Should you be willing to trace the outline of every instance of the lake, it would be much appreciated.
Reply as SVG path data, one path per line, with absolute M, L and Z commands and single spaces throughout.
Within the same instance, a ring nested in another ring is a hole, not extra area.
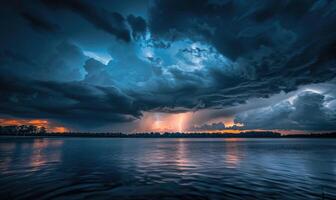
M 186 139 L 160 138 L 58 138 L 0 137 L 0 191 L 1 199 L 194 199 L 322 199 L 336 199 L 336 139 L 279 139 L 237 139 L 233 138 L 219 139 L 190 138 Z

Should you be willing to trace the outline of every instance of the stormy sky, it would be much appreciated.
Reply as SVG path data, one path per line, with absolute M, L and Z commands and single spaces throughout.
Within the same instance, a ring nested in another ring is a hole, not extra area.
M 277 130 L 290 131 L 334 131 L 336 127 L 336 1 L 318 0 L 262 0 L 251 1 L 233 0 L 141 0 L 137 1 L 111 0 L 90 1 L 86 0 L 60 0 L 10 1 L 2 0 L 0 6 L 0 124 L 41 120 L 49 127 L 63 127 L 67 130 L 82 131 L 122 131 L 126 132 L 157 131 Z

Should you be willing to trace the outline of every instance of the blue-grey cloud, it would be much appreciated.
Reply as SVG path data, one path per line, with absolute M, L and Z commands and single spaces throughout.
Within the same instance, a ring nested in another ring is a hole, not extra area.
M 283 118 L 290 121 L 278 121 L 272 126 L 260 122 L 259 128 L 303 128 L 316 129 L 322 128 L 316 122 L 309 126 L 308 122 L 297 120 L 299 103 L 290 104 L 279 103 L 272 97 L 280 93 L 291 93 L 306 85 L 327 82 L 335 78 L 336 70 L 335 50 L 336 38 L 336 30 L 334 25 L 336 21 L 335 2 L 329 1 L 259 1 L 252 2 L 234 1 L 214 1 L 200 0 L 190 1 L 160 0 L 149 3 L 146 11 L 140 3 L 128 2 L 113 3 L 106 1 L 97 2 L 70 0 L 52 0 L 18 4 L 14 2 L 1 3 L 0 11 L 0 26 L 3 27 L 0 39 L 0 71 L 6 79 L 2 82 L 7 87 L 1 87 L 0 93 L 4 96 L 0 113 L 17 117 L 24 117 L 23 113 L 31 113 L 28 117 L 53 118 L 68 124 L 78 125 L 81 119 L 87 119 L 86 126 L 125 121 L 140 118 L 143 111 L 168 112 L 173 113 L 206 109 L 219 110 L 205 117 L 228 116 L 232 117 L 238 115 L 237 120 L 247 123 L 247 127 L 254 128 L 248 117 L 243 118 L 248 109 L 257 111 L 257 103 L 250 105 L 251 99 L 271 99 L 268 105 L 278 112 L 269 112 L 269 118 Z M 39 100 L 59 107 L 41 108 L 28 101 L 36 93 L 43 94 Z M 332 107 L 324 107 L 317 115 L 322 116 L 325 121 L 318 119 L 326 128 L 331 119 Z M 325 95 L 320 102 L 314 97 L 315 104 L 326 104 Z M 311 97 L 297 98 L 312 103 Z M 57 99 L 62 103 L 56 103 L 46 97 Z M 77 98 L 76 90 L 81 91 L 82 96 Z M 300 125 L 294 126 L 294 122 Z
M 114 87 L 101 87 L 78 82 L 61 83 L 52 81 L 29 81 L 16 77 L 9 78 L 1 75 L 0 87 L 1 95 L 0 100 L 1 104 L 0 108 L 2 114 L 14 116 L 22 118 L 40 118 L 51 119 L 63 123 L 69 127 L 75 128 L 79 130 L 82 128 L 89 128 L 113 122 L 124 122 L 131 121 L 141 116 L 139 110 L 135 105 L 133 99 Z
M 39 16 L 35 14 L 27 12 L 22 12 L 21 14 L 23 18 L 27 20 L 27 21 L 32 27 L 34 29 L 38 31 L 49 32 L 58 32 L 60 31 L 60 27 L 56 24 L 48 21 L 41 16 Z
M 243 123 L 245 129 L 271 129 L 294 130 L 331 131 L 336 130 L 336 108 L 335 106 L 336 98 L 330 96 L 308 91 L 298 94 L 293 100 L 286 100 L 267 107 L 252 110 L 236 115 L 235 122 Z
M 139 16 L 137 17 L 133 15 L 129 15 L 127 18 L 128 23 L 129 23 L 132 28 L 132 35 L 135 39 L 142 36 L 145 36 L 147 27 L 146 21 L 143 18 Z
M 217 130 L 225 130 L 227 128 L 224 123 L 220 122 L 216 123 L 206 124 L 204 124 L 200 126 L 196 126 L 192 128 L 194 129 L 191 130 L 198 131 L 202 131 Z
M 95 5 L 90 4 L 84 1 L 72 0 L 46 0 L 42 2 L 51 8 L 60 9 L 67 9 L 76 13 L 91 23 L 97 28 L 105 31 L 111 34 L 124 41 L 129 42 L 130 40 L 130 34 L 128 29 L 126 25 L 126 21 L 123 16 L 119 13 L 115 12 L 110 12 L 103 8 L 96 8 Z

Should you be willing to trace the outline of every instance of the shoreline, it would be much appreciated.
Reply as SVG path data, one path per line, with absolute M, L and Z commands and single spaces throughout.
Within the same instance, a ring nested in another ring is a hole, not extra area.
M 213 139 L 217 138 L 222 139 L 228 139 L 232 138 L 239 139 L 239 138 L 246 139 L 250 138 L 261 139 L 278 139 L 299 138 L 312 138 L 310 139 L 316 138 L 325 139 L 336 138 L 336 134 L 332 133 L 330 134 L 321 134 L 313 135 L 315 134 L 303 135 L 292 135 L 270 136 L 241 136 L 225 135 L 221 136 L 217 135 L 211 136 L 185 136 L 187 135 L 179 136 L 149 136 L 129 135 L 118 136 L 104 135 L 71 135 L 63 134 L 29 135 L 22 135 L 4 134 L 0 134 L 0 138 L 10 137 L 17 138 L 114 138 L 118 139 L 127 138 L 133 139 L 142 138 L 155 138 L 159 139 L 164 138 L 169 138 L 176 139 L 180 138 L 185 139 L 183 138 L 190 139 L 188 138 L 194 139 L 192 138 L 199 139 L 203 138 L 206 139 Z

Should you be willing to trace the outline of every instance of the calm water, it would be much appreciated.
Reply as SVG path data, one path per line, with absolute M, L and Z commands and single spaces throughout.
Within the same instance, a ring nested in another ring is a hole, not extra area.
M 8 138 L 0 137 L 0 193 L 1 199 L 171 199 L 336 199 L 336 139 L 135 139 L 77 138 L 46 138 L 42 139 L 24 138 Z

